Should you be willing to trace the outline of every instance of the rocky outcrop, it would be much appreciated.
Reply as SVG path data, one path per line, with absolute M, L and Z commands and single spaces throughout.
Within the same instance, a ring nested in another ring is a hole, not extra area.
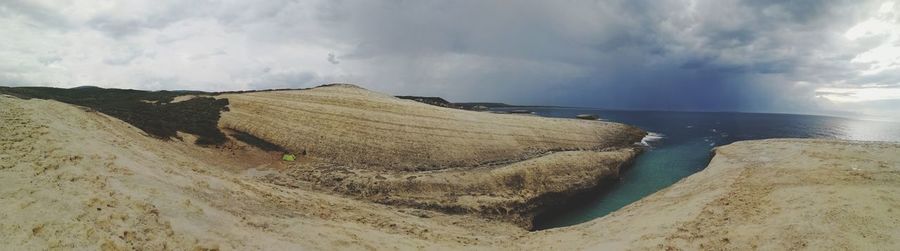
M 594 114 L 579 114 L 575 117 L 579 119 L 590 120 L 596 120 L 600 117 Z

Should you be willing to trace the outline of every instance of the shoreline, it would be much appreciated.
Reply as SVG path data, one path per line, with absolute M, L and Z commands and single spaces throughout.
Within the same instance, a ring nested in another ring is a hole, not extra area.
M 581 232 L 587 234 L 579 237 L 581 242 L 571 239 L 563 249 L 599 248 L 604 249 L 634 248 L 639 249 L 783 249 L 799 248 L 826 249 L 837 247 L 849 249 L 893 249 L 900 246 L 900 231 L 890 226 L 900 218 L 900 213 L 889 209 L 900 204 L 900 196 L 893 192 L 900 191 L 900 143 L 811 139 L 769 139 L 737 142 L 716 148 L 714 156 L 707 168 L 675 184 L 608 215 L 579 225 L 549 230 L 534 243 L 562 238 L 572 232 Z

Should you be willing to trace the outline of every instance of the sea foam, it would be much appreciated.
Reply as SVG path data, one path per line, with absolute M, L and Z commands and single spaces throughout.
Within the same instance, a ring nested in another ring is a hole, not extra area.
M 640 145 L 647 146 L 645 147 L 650 147 L 657 142 L 661 140 L 666 136 L 660 133 L 648 132 L 648 134 L 641 139 Z

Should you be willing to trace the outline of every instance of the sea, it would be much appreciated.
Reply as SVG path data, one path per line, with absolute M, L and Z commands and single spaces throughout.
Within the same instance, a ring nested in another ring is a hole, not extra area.
M 633 125 L 648 131 L 649 135 L 642 140 L 646 150 L 636 158 L 633 164 L 622 172 L 619 179 L 614 183 L 592 192 L 578 196 L 565 205 L 538 216 L 534 223 L 537 230 L 568 226 L 585 222 L 608 214 L 655 192 L 667 187 L 688 176 L 704 169 L 711 159 L 711 151 L 714 147 L 729 144 L 736 141 L 775 138 L 813 138 L 900 142 L 900 123 L 862 120 L 824 116 L 781 114 L 717 112 L 630 111 L 551 107 L 523 107 L 507 108 L 492 108 L 495 112 L 526 109 L 539 116 L 566 118 L 573 118 L 579 114 L 597 114 L 602 120 Z

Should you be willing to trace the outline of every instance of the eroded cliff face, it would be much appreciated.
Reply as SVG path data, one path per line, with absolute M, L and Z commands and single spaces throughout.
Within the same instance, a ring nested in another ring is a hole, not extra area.
M 309 183 L 318 188 L 380 203 L 506 220 L 529 229 L 535 213 L 563 201 L 574 193 L 592 188 L 616 178 L 619 172 L 639 152 L 634 144 L 646 134 L 641 129 L 616 123 L 485 113 L 436 107 L 373 92 L 350 85 L 333 85 L 307 90 L 262 92 L 222 95 L 230 101 L 229 111 L 222 114 L 220 125 L 224 128 L 245 132 L 283 147 L 294 153 L 304 153 L 302 161 L 291 163 L 289 168 L 267 178 L 275 184 L 294 186 Z
M 293 164 L 283 171 L 266 177 L 271 183 L 288 186 L 300 186 L 305 183 L 358 198 L 385 204 L 395 205 L 460 214 L 471 214 L 483 217 L 508 221 L 531 230 L 534 215 L 543 210 L 562 203 L 576 193 L 593 189 L 607 182 L 615 182 L 620 169 L 625 167 L 638 151 L 630 148 L 606 151 L 572 151 L 558 152 L 502 166 L 444 170 L 423 172 L 371 170 L 330 165 Z

